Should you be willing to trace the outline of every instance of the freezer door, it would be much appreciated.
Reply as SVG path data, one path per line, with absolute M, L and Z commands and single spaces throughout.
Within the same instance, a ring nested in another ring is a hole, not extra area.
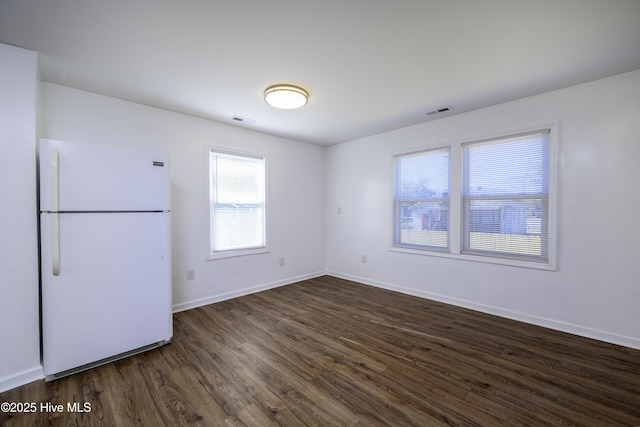
M 40 211 L 54 211 L 56 199 L 59 211 L 157 211 L 170 210 L 170 185 L 169 158 L 167 154 L 133 150 L 117 147 L 42 139 L 39 148 L 40 180 Z
M 59 214 L 59 273 L 56 277 L 52 272 L 51 234 L 53 214 L 41 214 L 42 240 L 42 337 L 44 374 L 51 375 L 171 338 L 172 332 L 171 260 L 170 251 L 170 213 L 93 213 Z

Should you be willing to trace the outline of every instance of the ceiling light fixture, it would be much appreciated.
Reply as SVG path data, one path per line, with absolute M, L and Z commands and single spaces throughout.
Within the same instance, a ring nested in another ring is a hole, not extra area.
M 309 95 L 304 89 L 296 86 L 285 84 L 277 84 L 267 88 L 264 93 L 265 102 L 274 107 L 282 109 L 294 109 L 302 107 L 307 103 Z

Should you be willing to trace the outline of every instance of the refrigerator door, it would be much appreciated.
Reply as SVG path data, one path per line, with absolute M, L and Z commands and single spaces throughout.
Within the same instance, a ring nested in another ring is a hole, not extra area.
M 172 335 L 171 265 L 170 248 L 170 212 L 156 213 L 97 213 L 41 214 L 42 310 L 43 363 L 45 376 L 54 374 L 162 341 L 168 341 Z M 57 216 L 59 221 L 59 270 L 57 276 L 53 274 L 52 241 L 52 222 Z
M 39 153 L 40 163 L 40 211 L 161 211 L 170 210 L 170 189 L 169 156 L 165 154 L 106 146 L 41 139 Z

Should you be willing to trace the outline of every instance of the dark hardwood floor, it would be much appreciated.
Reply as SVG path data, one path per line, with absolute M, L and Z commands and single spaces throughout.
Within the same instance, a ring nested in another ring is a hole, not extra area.
M 176 314 L 173 342 L 168 346 L 49 383 L 40 381 L 0 394 L 0 402 L 36 403 L 35 414 L 0 413 L 0 424 L 39 426 L 168 426 L 191 425 L 216 426 L 332 426 L 431 426 L 450 425 L 473 426 L 640 426 L 640 351 L 626 348 L 326 276 Z M 46 412 L 40 405 L 48 405 L 63 405 L 63 412 Z M 90 411 L 74 412 L 79 407 Z

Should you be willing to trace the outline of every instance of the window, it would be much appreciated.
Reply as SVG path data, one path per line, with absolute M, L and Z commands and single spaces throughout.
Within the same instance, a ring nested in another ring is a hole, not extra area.
M 549 130 L 545 131 L 479 142 L 463 144 L 463 253 L 544 262 L 548 262 L 549 184 Z
M 212 149 L 208 149 L 209 179 L 209 212 L 210 230 L 209 259 L 215 258 L 253 253 L 266 251 L 266 214 L 265 197 L 266 193 L 265 176 L 265 157 L 223 152 Z
M 393 218 L 392 251 L 428 255 L 550 270 L 555 269 L 556 209 L 557 126 L 551 126 L 544 129 L 470 142 L 451 144 L 445 148 L 402 153 L 394 155 Z
M 394 246 L 413 247 L 436 250 L 448 250 L 449 244 L 449 148 L 408 154 L 395 157 L 395 164 L 396 184 L 394 200 L 395 233 L 394 240 Z

